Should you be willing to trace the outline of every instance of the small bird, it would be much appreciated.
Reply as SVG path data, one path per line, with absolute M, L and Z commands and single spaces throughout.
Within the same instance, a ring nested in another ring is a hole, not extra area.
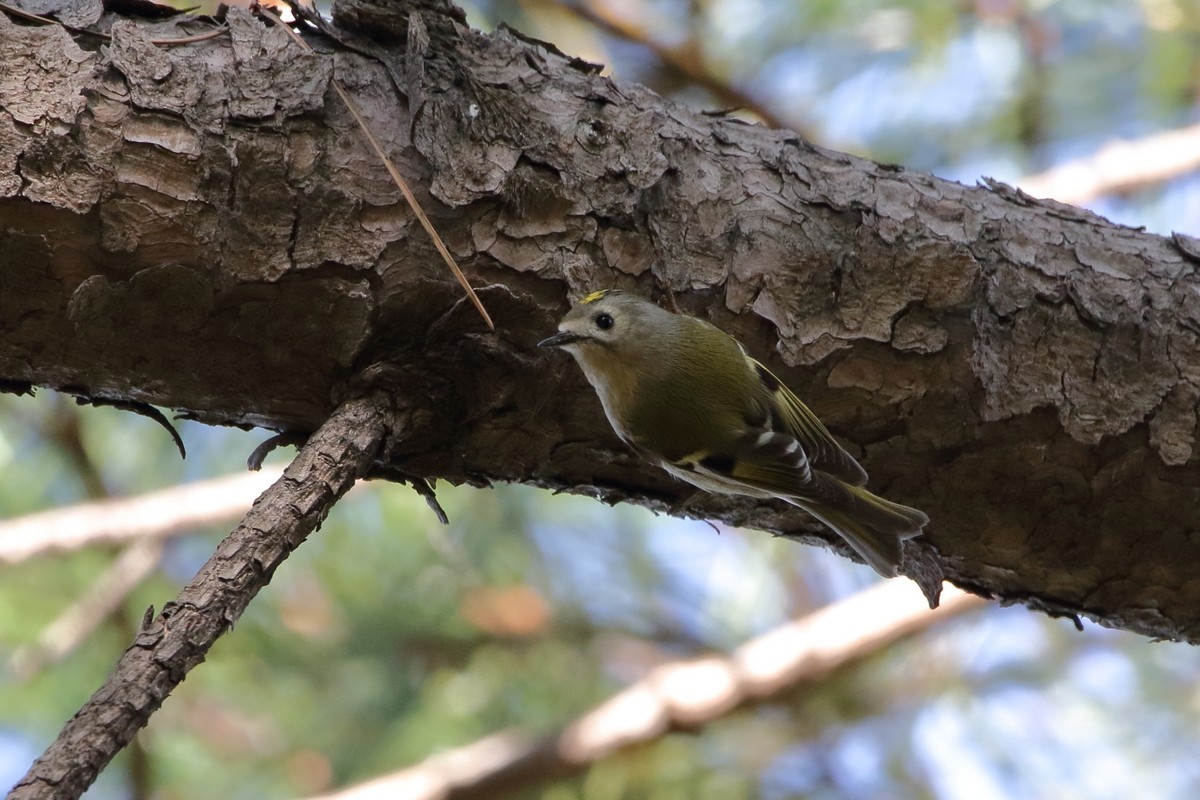
M 902 562 L 901 541 L 919 535 L 929 519 L 924 512 L 882 499 L 863 488 L 868 476 L 859 463 L 839 445 L 814 413 L 768 369 L 748 355 L 740 343 L 707 321 L 671 312 L 625 291 L 605 290 L 587 295 L 564 316 L 555 335 L 539 342 L 539 346 L 562 348 L 573 356 L 598 395 L 613 430 L 643 457 L 686 482 L 710 492 L 782 499 L 810 513 L 841 535 L 865 561 L 884 577 L 895 577 Z

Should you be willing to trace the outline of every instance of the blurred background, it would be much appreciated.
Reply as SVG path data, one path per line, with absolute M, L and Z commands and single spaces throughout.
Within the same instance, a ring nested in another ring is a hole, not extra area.
M 439 525 L 423 500 L 406 487 L 368 484 L 357 488 L 298 552 L 89 793 L 88 798 L 299 798 L 327 795 L 381 775 L 428 776 L 471 767 L 508 755 L 503 743 L 550 736 L 667 664 L 729 654 L 791 620 L 844 606 L 876 583 L 874 572 L 826 552 L 770 537 L 522 487 L 437 488 L 451 525 Z M 1200 234 L 1200 0 L 981 0 L 977 2 L 742 0 L 478 0 L 464 4 L 472 24 L 487 31 L 503 22 L 684 103 L 795 130 L 820 144 L 969 183 L 987 175 L 1158 233 Z M 824 644 L 841 659 L 830 675 L 799 671 L 753 703 L 726 703 L 683 726 L 643 734 L 632 746 L 586 757 L 570 775 L 532 774 L 515 783 L 511 796 L 544 800 L 803 798 L 1192 798 L 1200 795 L 1200 653 L 1192 648 L 1009 608 L 962 603 L 934 619 L 923 615 L 885 636 L 838 650 L 883 611 L 800 632 L 801 645 Z M 197 570 L 260 487 L 212 481 L 245 472 L 245 457 L 267 434 L 180 423 L 186 461 L 157 424 L 113 409 L 85 408 L 45 390 L 33 398 L 0 395 L 0 787 L 9 787 L 106 676 L 151 604 L 160 609 Z M 194 489 L 210 521 L 194 521 L 178 498 L 142 519 L 127 506 L 102 526 L 93 512 L 75 525 L 106 537 L 46 544 L 50 523 L 14 528 L 27 515 L 104 498 L 126 498 L 183 485 Z M 412 781 L 373 796 L 419 797 Z M 268 474 L 293 455 L 289 449 L 267 459 Z M 164 540 L 161 528 L 178 513 L 184 517 Z

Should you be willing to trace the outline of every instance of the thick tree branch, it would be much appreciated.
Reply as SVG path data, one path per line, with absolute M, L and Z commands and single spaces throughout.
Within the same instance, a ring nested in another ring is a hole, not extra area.
M 1200 382 L 1199 244 L 1189 236 L 1158 237 L 995 184 L 971 187 L 821 149 L 789 133 L 706 116 L 597 75 L 589 66 L 508 30 L 482 36 L 447 16 L 417 9 L 394 31 L 398 43 L 309 55 L 245 13 L 230 12 L 230 39 L 163 50 L 149 41 L 170 25 L 119 21 L 104 52 L 84 51 L 62 31 L 0 22 L 0 378 L 175 408 L 208 422 L 310 432 L 326 417 L 352 375 L 367 375 L 415 409 L 421 424 L 386 458 L 409 475 L 475 482 L 511 480 L 669 508 L 683 501 L 688 490 L 640 462 L 614 439 L 577 369 L 534 352 L 531 344 L 551 330 L 570 293 L 618 285 L 648 294 L 669 287 L 684 307 L 729 329 L 782 374 L 865 463 L 874 489 L 927 511 L 934 522 L 909 548 L 908 574 L 933 587 L 944 577 L 976 591 L 1159 636 L 1200 641 L 1200 456 L 1195 445 Z M 499 331 L 486 333 L 439 268 L 432 248 L 336 102 L 328 81 L 335 71 L 394 157 L 469 277 L 494 286 L 484 295 Z M 827 533 L 785 506 L 720 496 L 690 506 L 696 513 L 827 543 Z
M 387 406 L 374 397 L 346 402 L 316 431 L 281 477 L 261 497 L 195 577 L 157 617 L 147 622 L 106 682 L 76 714 L 8 796 L 14 800 L 78 798 L 118 751 L 125 746 L 191 668 L 200 663 L 215 640 L 232 626 L 258 591 L 269 582 L 277 566 L 321 524 L 335 502 L 373 465 L 389 432 L 390 418 Z
M 919 592 L 905 582 L 892 581 L 867 590 L 746 642 L 731 654 L 665 664 L 557 732 L 536 742 L 517 732 L 498 733 L 468 745 L 439 754 L 414 767 L 318 798 L 322 800 L 372 800 L 403 797 L 407 800 L 491 800 L 554 778 L 577 773 L 620 751 L 650 742 L 673 730 L 694 731 L 750 703 L 763 702 L 803 684 L 814 682 L 899 640 L 982 605 L 980 598 L 950 589 L 937 612 L 930 612 Z
M 93 545 L 172 536 L 196 526 L 222 521 L 242 513 L 257 495 L 278 477 L 282 470 L 269 468 L 263 471 L 215 478 L 136 496 L 82 504 L 50 510 L 0 522 L 0 565 L 13 564 L 45 552 L 66 551 Z M 1084 204 L 1103 195 L 1147 187 L 1182 175 L 1200 165 L 1200 126 L 1194 126 L 1105 145 L 1100 151 L 1021 179 L 1017 184 L 1027 193 L 1064 202 Z

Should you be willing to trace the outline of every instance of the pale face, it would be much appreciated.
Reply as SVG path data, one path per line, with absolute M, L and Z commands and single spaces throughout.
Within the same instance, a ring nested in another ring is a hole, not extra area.
M 559 333 L 541 342 L 539 346 L 561 348 L 573 356 L 598 395 L 610 424 L 620 436 L 629 439 L 624 421 L 625 403 L 634 396 L 636 370 L 631 368 L 630 358 L 636 358 L 639 350 L 637 337 L 630 338 L 638 304 L 646 302 L 631 296 L 605 293 L 588 297 L 571 309 L 558 326 Z
M 620 307 L 619 296 L 604 295 L 594 300 L 586 298 L 571 309 L 558 326 L 559 334 L 543 341 L 538 345 L 559 347 L 577 355 L 589 345 L 614 346 L 620 341 L 628 323 L 626 310 Z

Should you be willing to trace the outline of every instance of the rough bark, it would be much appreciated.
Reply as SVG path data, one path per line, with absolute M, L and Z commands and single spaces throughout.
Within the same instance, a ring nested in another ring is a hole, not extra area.
M 1200 461 L 1195 446 L 1200 378 L 1200 244 L 1188 237 L 1161 238 L 995 184 L 971 187 L 825 150 L 793 135 L 690 111 L 505 29 L 486 36 L 427 10 L 407 16 L 398 42 L 361 41 L 355 50 L 313 36 L 321 54 L 304 53 L 277 30 L 235 10 L 227 38 L 169 49 L 149 43 L 151 36 L 179 35 L 166 23 L 119 20 L 101 51 L 61 29 L 0 24 L 0 379 L 175 408 L 206 422 L 313 431 L 345 393 L 382 385 L 418 409 L 419 430 L 388 456 L 410 474 L 472 482 L 517 481 L 668 508 L 690 492 L 637 460 L 610 434 L 593 395 L 571 362 L 531 346 L 550 331 L 571 294 L 616 285 L 648 294 L 669 287 L 683 307 L 726 327 L 778 370 L 862 459 L 876 491 L 926 510 L 934 521 L 908 551 L 908 572 L 929 587 L 940 577 L 1001 599 L 1168 638 L 1200 640 Z M 334 73 L 351 90 L 477 286 L 499 326 L 486 334 L 328 85 Z M 790 508 L 737 499 L 709 498 L 689 505 L 690 512 L 828 542 L 831 537 Z

